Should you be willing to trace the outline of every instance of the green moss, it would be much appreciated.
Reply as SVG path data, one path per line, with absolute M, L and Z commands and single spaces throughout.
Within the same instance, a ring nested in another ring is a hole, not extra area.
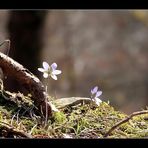
M 98 107 L 92 104 L 88 104 L 66 107 L 62 109 L 58 112 L 53 113 L 53 115 L 48 121 L 47 127 L 43 119 L 39 116 L 30 116 L 29 112 L 35 115 L 34 109 L 30 110 L 28 113 L 27 110 L 32 104 L 28 103 L 24 103 L 28 96 L 23 98 L 19 103 L 19 107 L 16 103 L 8 103 L 2 95 L 0 95 L 0 122 L 4 122 L 10 124 L 13 118 L 13 123 L 12 125 L 16 128 L 32 134 L 32 136 L 39 135 L 43 135 L 52 138 L 59 138 L 63 137 L 63 134 L 70 134 L 74 138 L 103 138 L 106 132 L 113 126 L 118 122 L 128 116 L 121 112 L 117 111 L 110 105 L 104 102 Z M 113 131 L 107 138 L 135 138 L 148 137 L 148 114 L 143 115 L 139 115 L 133 118 L 127 122 L 123 124 Z M 20 108 L 23 111 L 19 113 L 18 119 L 13 117 L 17 113 Z M 0 129 L 4 126 L 0 125 Z M 26 114 L 23 113 L 26 111 Z M 19 95 L 22 96 L 24 95 Z
M 53 119 L 55 123 L 60 123 L 61 124 L 66 121 L 66 115 L 64 113 L 60 112 L 57 112 L 53 113 Z
M 27 119 L 23 119 L 21 120 L 23 125 L 26 127 L 27 131 L 31 130 L 31 128 L 36 124 L 31 120 Z
M 32 133 L 32 135 L 46 135 L 47 133 L 45 130 L 40 128 L 40 129 L 35 128 Z

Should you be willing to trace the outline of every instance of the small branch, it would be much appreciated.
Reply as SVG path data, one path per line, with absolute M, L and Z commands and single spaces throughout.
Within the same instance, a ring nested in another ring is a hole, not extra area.
M 147 114 L 148 112 L 148 110 L 143 110 L 145 111 L 141 111 L 135 112 L 131 114 L 127 117 L 124 119 L 120 121 L 111 128 L 104 136 L 105 137 L 106 137 L 114 130 L 122 124 L 127 122 L 135 116 L 143 114 Z
M 23 87 L 31 93 L 33 99 L 35 104 L 39 109 L 41 112 L 41 108 L 45 117 L 46 114 L 46 100 L 48 96 L 48 95 L 41 81 L 35 76 L 27 69 L 22 66 L 22 65 L 15 61 L 11 58 L 0 52 L 0 66 L 2 70 L 5 75 L 11 77 L 19 82 L 22 86 Z M 49 102 L 47 107 L 48 109 L 48 115 L 51 116 L 51 107 Z
M 2 125 L 10 134 L 10 132 L 14 134 L 15 135 L 27 138 L 31 138 L 33 137 L 29 134 L 22 131 L 20 131 L 16 129 L 10 125 L 4 122 L 1 122 L 0 120 L 0 125 Z

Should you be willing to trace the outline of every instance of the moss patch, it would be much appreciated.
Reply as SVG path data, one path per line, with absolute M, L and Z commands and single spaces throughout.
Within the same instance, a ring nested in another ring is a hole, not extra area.
M 11 135 L 4 127 L 4 123 L 11 126 L 18 130 L 24 131 L 25 132 L 31 134 L 33 138 L 64 138 L 66 135 L 73 138 L 104 138 L 105 133 L 113 126 L 118 122 L 128 116 L 120 111 L 116 111 L 113 107 L 103 101 L 99 107 L 98 107 L 93 104 L 84 104 L 73 106 L 65 107 L 59 110 L 61 112 L 55 112 L 52 117 L 48 121 L 48 125 L 47 123 L 45 127 L 45 119 L 41 118 L 41 117 L 36 111 L 32 101 L 26 102 L 32 99 L 27 96 L 20 95 L 19 101 L 15 101 L 18 99 L 18 94 L 15 95 L 15 100 L 11 104 L 13 98 L 6 100 L 4 93 L 8 95 L 7 98 L 11 94 L 9 91 L 9 95 L 3 90 L 1 90 L 0 97 L 0 137 L 10 138 L 16 138 L 16 136 L 11 133 Z M 148 114 L 139 115 L 134 117 L 127 122 L 123 124 L 113 131 L 111 133 L 107 138 L 139 138 L 148 137 Z

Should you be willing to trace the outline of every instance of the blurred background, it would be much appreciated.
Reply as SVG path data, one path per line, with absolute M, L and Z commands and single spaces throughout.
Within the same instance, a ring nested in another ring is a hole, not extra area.
M 58 80 L 56 81 L 49 79 L 49 88 L 48 88 L 50 95 L 57 98 L 77 96 L 84 97 L 90 97 L 90 89 L 97 85 L 104 92 L 100 98 L 104 101 L 108 101 L 117 109 L 126 113 L 130 113 L 145 108 L 148 103 L 148 42 L 148 11 L 142 10 L 123 11 L 119 10 L 42 10 L 22 11 L 0 10 L 0 42 L 2 42 L 6 39 L 10 39 L 11 45 L 9 56 L 25 66 L 33 73 L 41 79 L 45 85 L 48 80 L 44 80 L 41 73 L 37 70 L 38 67 L 42 67 L 42 62 L 47 61 L 50 65 L 55 61 L 58 65 L 57 69 L 62 70 L 62 74 L 58 76 Z M 8 78 L 5 81 L 5 87 L 11 91 L 21 91 L 20 87 L 15 80 Z M 0 47 L 1 52 L 5 53 L 9 45 L 6 44 Z

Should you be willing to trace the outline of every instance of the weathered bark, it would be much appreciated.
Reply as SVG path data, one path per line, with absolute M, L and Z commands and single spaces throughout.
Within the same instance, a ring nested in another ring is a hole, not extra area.
M 11 58 L 0 52 L 0 67 L 1 67 L 4 74 L 5 75 L 9 77 L 13 77 L 13 79 L 17 80 L 22 87 L 23 87 L 31 93 L 33 99 L 36 106 L 41 110 L 42 110 L 44 115 L 46 114 L 46 98 L 47 100 L 48 95 L 41 81 L 35 76 L 27 69 L 22 66 L 22 65 L 15 61 Z M 51 113 L 51 108 L 50 104 L 47 104 L 48 106 L 48 114 L 50 117 Z

